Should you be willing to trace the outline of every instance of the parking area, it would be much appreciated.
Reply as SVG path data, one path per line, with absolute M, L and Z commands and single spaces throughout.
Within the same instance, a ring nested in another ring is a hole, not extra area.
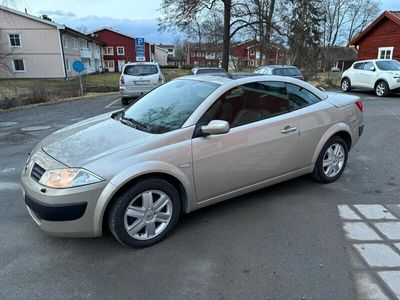
M 121 108 L 119 96 L 114 94 L 83 100 L 72 101 L 0 113 L 0 299 L 21 299 L 44 298 L 51 295 L 57 298 L 80 298 L 195 299 L 357 299 L 400 299 L 400 235 L 400 96 L 378 98 L 369 92 L 354 92 L 365 101 L 365 130 L 360 142 L 352 149 L 346 170 L 340 180 L 328 185 L 317 184 L 306 176 L 283 183 L 200 210 L 183 217 L 171 236 L 155 246 L 138 250 L 125 248 L 115 241 L 107 231 L 102 238 L 88 239 L 71 239 L 48 237 L 34 224 L 25 207 L 19 183 L 19 175 L 29 153 L 42 138 L 54 131 L 89 117 Z

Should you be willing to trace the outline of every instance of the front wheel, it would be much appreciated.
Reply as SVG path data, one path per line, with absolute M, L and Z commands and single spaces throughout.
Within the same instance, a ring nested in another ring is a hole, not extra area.
M 389 88 L 388 84 L 384 81 L 379 81 L 375 86 L 375 94 L 379 97 L 386 97 L 389 93 Z
M 149 178 L 136 183 L 130 188 L 119 195 L 113 202 L 108 213 L 108 224 L 111 232 L 118 241 L 126 246 L 140 248 L 152 245 L 164 239 L 172 230 L 175 226 L 179 218 L 181 209 L 179 194 L 173 185 L 161 178 Z
M 320 153 L 314 168 L 313 177 L 318 181 L 324 183 L 330 183 L 336 181 L 340 177 L 344 170 L 347 162 L 348 156 L 348 147 L 345 141 L 340 137 L 334 136 L 325 144 Z
M 343 92 L 349 92 L 351 89 L 351 83 L 349 79 L 348 78 L 344 78 L 341 83 L 341 87 Z

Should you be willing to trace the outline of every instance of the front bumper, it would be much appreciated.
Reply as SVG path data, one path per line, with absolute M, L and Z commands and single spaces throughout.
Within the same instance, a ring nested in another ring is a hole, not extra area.
M 22 173 L 21 178 L 25 202 L 29 213 L 40 228 L 47 233 L 51 235 L 67 237 L 91 237 L 98 236 L 97 224 L 95 224 L 94 219 L 95 211 L 97 202 L 102 192 L 107 184 L 105 181 L 89 185 L 79 187 L 64 189 L 54 189 L 43 186 L 37 182 L 30 176 L 34 162 L 40 165 L 47 170 L 54 168 L 66 167 L 46 154 L 41 150 L 37 150 L 32 156 L 29 162 Z

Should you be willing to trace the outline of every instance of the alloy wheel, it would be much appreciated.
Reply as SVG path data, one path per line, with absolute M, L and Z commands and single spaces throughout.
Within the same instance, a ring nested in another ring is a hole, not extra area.
M 376 88 L 376 94 L 379 96 L 383 96 L 385 93 L 386 88 L 384 83 L 379 83 Z
M 140 240 L 149 240 L 161 234 L 166 228 L 171 220 L 173 208 L 172 202 L 168 195 L 161 191 L 157 190 L 150 190 L 142 193 L 133 199 L 126 209 L 124 216 L 124 225 L 128 234 L 135 239 Z
M 343 91 L 347 91 L 349 87 L 349 82 L 346 80 L 345 79 L 342 83 L 342 89 Z
M 335 177 L 342 169 L 344 165 L 345 161 L 345 151 L 342 145 L 338 143 L 334 143 L 327 149 L 324 155 L 323 160 L 323 165 L 322 163 L 324 174 L 329 177 Z

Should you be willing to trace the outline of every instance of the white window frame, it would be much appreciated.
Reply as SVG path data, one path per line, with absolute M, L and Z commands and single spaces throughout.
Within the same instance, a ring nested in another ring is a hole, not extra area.
M 114 50 L 113 52 L 114 48 L 112 47 L 103 47 L 104 51 L 103 55 L 108 55 L 110 56 L 114 55 Z M 110 48 L 111 50 L 111 51 L 109 54 L 108 51 Z
M 14 73 L 26 73 L 26 68 L 24 59 L 18 58 L 14 59 L 12 59 L 12 65 Z M 16 60 L 22 60 L 23 64 L 24 70 L 17 70 L 15 69 L 15 65 L 14 61 Z
M 68 48 L 68 43 L 67 36 L 65 35 L 62 36 L 63 47 L 66 49 Z
M 378 50 L 378 57 L 376 58 L 381 59 L 381 53 L 384 52 L 385 58 L 383 59 L 392 59 L 393 57 L 394 47 L 379 47 Z M 386 58 L 386 52 L 389 51 L 390 51 L 390 58 Z
M 72 44 L 73 50 L 79 50 L 78 40 L 76 38 L 72 38 Z
M 22 43 L 21 34 L 17 33 L 9 33 L 8 36 L 9 46 L 12 48 L 20 48 L 22 47 Z M 13 46 L 11 43 L 11 35 L 18 35 L 19 39 L 19 41 L 20 45 L 18 46 Z
M 249 55 L 255 55 L 255 49 L 254 48 L 250 48 Z
M 116 47 L 117 51 L 117 55 L 120 56 L 124 56 L 125 54 L 125 50 L 124 46 L 118 46 Z M 119 53 L 119 49 L 122 49 L 122 53 Z
M 69 59 L 66 59 L 66 63 L 65 61 L 66 65 L 66 69 L 68 72 L 71 71 L 70 67 L 70 63 Z

